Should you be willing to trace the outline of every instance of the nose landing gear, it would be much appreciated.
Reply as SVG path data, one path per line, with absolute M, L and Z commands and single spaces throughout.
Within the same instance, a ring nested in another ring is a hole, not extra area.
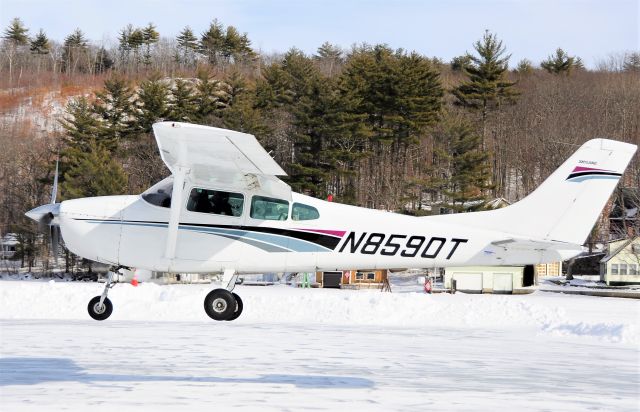
M 223 279 L 230 278 L 227 284 L 226 288 L 221 288 L 215 289 L 207 294 L 204 301 L 204 307 L 205 311 L 210 318 L 219 321 L 231 321 L 236 319 L 241 315 L 243 308 L 243 303 L 238 294 L 232 292 L 236 283 L 238 275 L 231 271 L 224 271 Z
M 109 289 L 116 285 L 113 279 L 114 275 L 114 271 L 109 271 L 108 276 L 102 295 L 96 296 L 89 301 L 88 308 L 88 312 L 91 317 L 95 320 L 101 321 L 107 319 L 111 314 L 113 310 L 113 305 L 107 296 Z

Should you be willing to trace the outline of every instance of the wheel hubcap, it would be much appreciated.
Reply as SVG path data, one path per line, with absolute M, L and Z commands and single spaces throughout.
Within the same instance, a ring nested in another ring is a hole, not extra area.
M 218 298 L 213 301 L 213 308 L 217 313 L 221 313 L 225 311 L 227 308 L 227 302 L 222 298 Z
M 102 314 L 105 312 L 106 306 L 107 305 L 102 304 L 102 305 L 98 302 L 94 305 L 93 309 L 96 314 Z

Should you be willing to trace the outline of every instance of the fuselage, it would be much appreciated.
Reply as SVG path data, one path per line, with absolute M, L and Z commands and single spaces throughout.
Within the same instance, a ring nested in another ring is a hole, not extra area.
M 62 202 L 58 219 L 65 245 L 73 252 L 85 258 L 113 265 L 163 272 L 207 273 L 231 270 L 241 273 L 272 272 L 293 272 L 323 270 L 420 268 L 473 265 L 523 265 L 561 260 L 576 254 L 576 251 L 536 250 L 507 251 L 494 243 L 511 236 L 506 233 L 441 222 L 436 218 L 416 217 L 323 201 L 297 193 L 291 193 L 285 213 L 284 204 L 278 205 L 283 214 L 268 216 L 257 212 L 259 194 L 234 190 L 242 195 L 242 205 L 230 215 L 190 210 L 188 193 L 195 188 L 185 187 L 185 203 L 181 207 L 175 255 L 169 259 L 165 254 L 170 208 L 148 201 L 141 195 L 86 198 Z

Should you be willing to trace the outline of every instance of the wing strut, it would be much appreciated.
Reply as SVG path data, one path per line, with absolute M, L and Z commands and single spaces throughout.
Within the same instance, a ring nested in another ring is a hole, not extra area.
M 189 168 L 178 166 L 174 168 L 173 175 L 174 180 L 173 184 L 171 204 L 166 244 L 165 255 L 166 258 L 171 259 L 175 258 L 175 253 L 179 223 L 180 213 L 183 202 L 183 198 L 184 184 L 186 177 L 190 170 Z

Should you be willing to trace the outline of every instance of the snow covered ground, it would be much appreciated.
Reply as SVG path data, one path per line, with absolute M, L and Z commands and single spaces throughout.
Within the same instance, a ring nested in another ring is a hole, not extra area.
M 243 315 L 235 322 L 216 322 L 207 318 L 201 305 L 210 285 L 118 285 L 109 293 L 115 309 L 111 318 L 103 322 L 92 321 L 85 310 L 89 299 L 102 291 L 101 283 L 0 281 L 0 411 L 82 410 L 103 411 L 152 410 L 371 410 L 556 410 L 571 411 L 596 410 L 637 411 L 640 406 L 640 303 L 636 300 L 563 295 L 540 292 L 518 296 L 447 294 L 426 295 L 412 292 L 420 287 L 407 282 L 390 294 L 377 291 L 305 290 L 282 286 L 261 287 L 239 286 L 235 289 L 246 305 Z

